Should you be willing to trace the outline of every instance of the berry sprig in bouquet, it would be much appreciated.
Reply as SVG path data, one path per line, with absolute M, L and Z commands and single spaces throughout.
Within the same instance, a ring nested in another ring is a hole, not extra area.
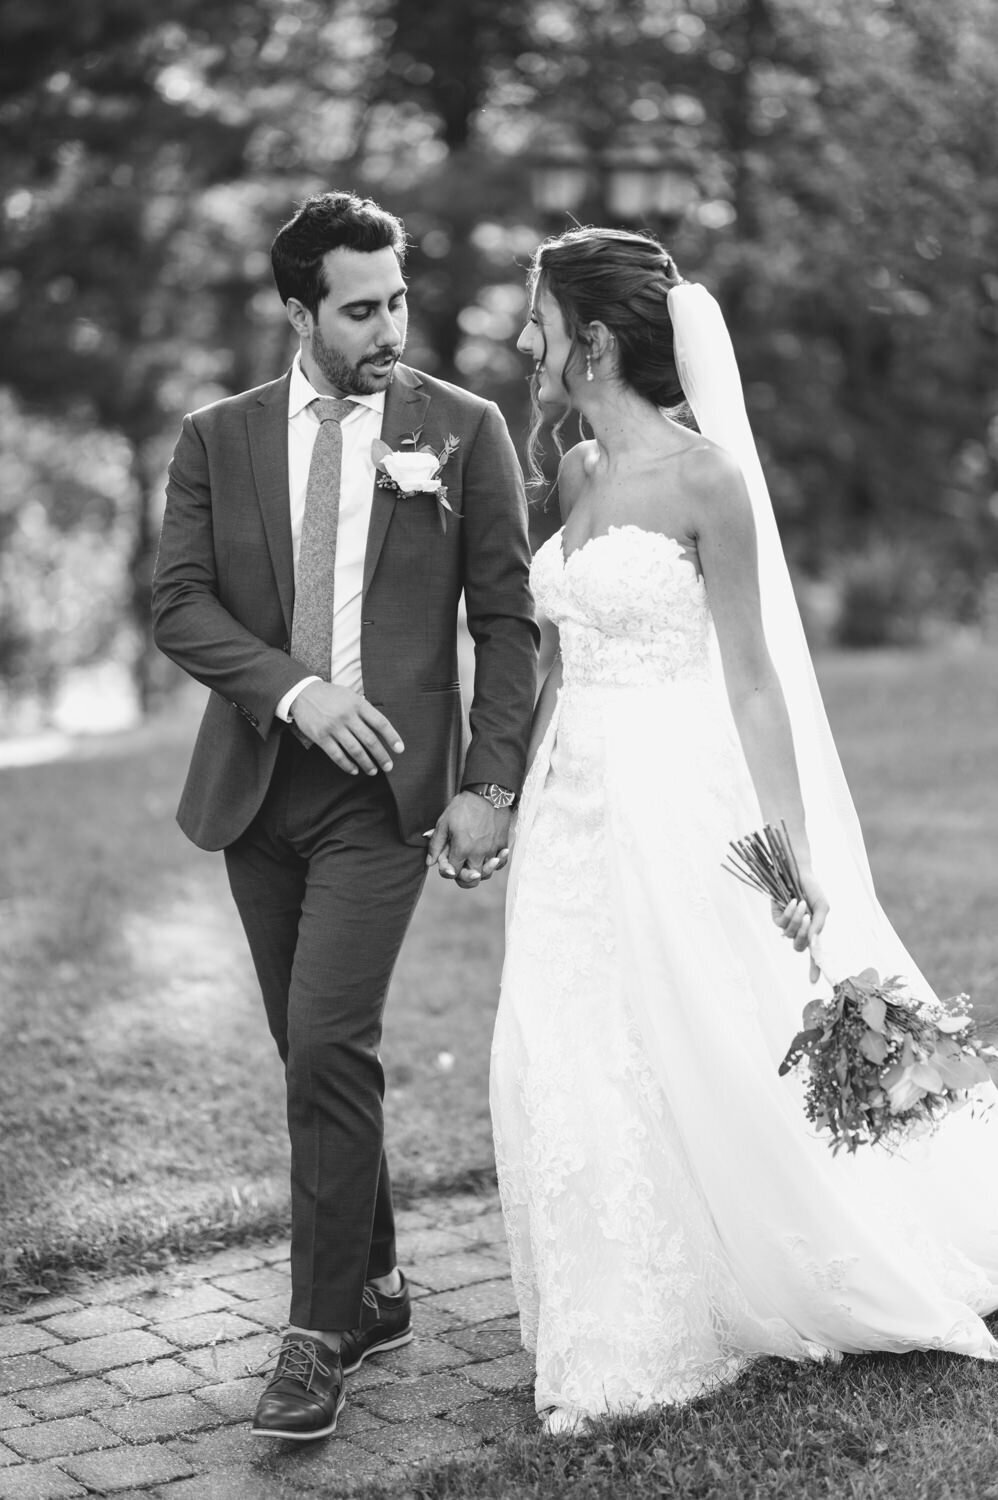
M 806 1060 L 808 1070 L 804 1102 L 805 1116 L 819 1129 L 829 1132 L 832 1153 L 844 1148 L 852 1153 L 865 1144 L 895 1147 L 914 1134 L 936 1126 L 945 1115 L 968 1102 L 976 1085 L 998 1080 L 998 1049 L 984 1041 L 967 1009 L 970 1000 L 963 994 L 944 1000 L 920 1001 L 908 994 L 899 976 L 883 979 L 871 968 L 834 983 L 831 997 L 811 1000 L 803 1009 L 803 1029 L 794 1037 L 778 1071 L 781 1076 Z M 767 827 L 731 843 L 732 861 L 723 867 L 781 908 L 804 897 L 798 866 L 786 828 Z

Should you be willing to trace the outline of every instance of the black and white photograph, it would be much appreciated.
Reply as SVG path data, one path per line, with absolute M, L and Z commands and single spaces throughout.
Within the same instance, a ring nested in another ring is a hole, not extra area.
M 298 1500 L 986 1500 L 998 1493 L 998 11 L 989 0 L 238 0 L 1 0 L 0 57 L 0 1500 Z

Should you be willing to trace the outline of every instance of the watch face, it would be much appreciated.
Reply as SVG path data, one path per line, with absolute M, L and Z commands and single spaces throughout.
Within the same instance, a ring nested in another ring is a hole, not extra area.
M 496 809 L 504 809 L 510 807 L 515 799 L 515 795 L 512 791 L 493 783 L 486 788 L 486 795 Z

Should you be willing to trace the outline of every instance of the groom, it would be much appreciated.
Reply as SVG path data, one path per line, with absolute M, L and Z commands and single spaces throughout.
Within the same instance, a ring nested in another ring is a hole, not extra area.
M 396 1261 L 391 1189 L 383 1148 L 383 1074 L 379 1052 L 385 991 L 429 865 L 469 890 L 505 863 L 511 806 L 520 785 L 533 698 L 537 634 L 527 582 L 529 554 L 522 480 L 509 435 L 495 405 L 401 364 L 407 322 L 403 225 L 371 201 L 335 191 L 307 199 L 272 243 L 272 269 L 301 351 L 281 379 L 187 415 L 173 458 L 154 586 L 155 638 L 160 649 L 211 690 L 177 817 L 183 830 L 200 848 L 224 851 L 230 885 L 248 938 L 272 1033 L 285 1066 L 291 1151 L 292 1293 L 289 1330 L 253 1420 L 254 1433 L 306 1441 L 333 1432 L 343 1401 L 343 1377 L 368 1356 L 411 1340 L 409 1295 Z M 455 626 L 462 591 L 476 654 L 470 735 L 463 758 Z M 426 444 L 439 459 L 392 458 Z

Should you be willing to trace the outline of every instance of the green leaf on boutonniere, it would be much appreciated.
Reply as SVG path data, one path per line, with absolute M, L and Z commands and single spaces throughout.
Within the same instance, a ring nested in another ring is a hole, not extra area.
M 447 512 L 459 519 L 460 518 L 449 503 L 446 497 L 446 488 L 442 487 L 435 495 L 437 503 L 438 515 L 442 532 L 446 535 L 447 527 Z
M 449 459 L 460 445 L 460 440 L 453 434 L 449 434 L 438 455 L 438 473 L 442 471 Z M 437 494 L 438 512 L 442 531 L 446 534 L 447 526 L 446 511 L 460 519 L 449 504 L 446 497 L 447 493 L 446 487 L 442 486 Z

